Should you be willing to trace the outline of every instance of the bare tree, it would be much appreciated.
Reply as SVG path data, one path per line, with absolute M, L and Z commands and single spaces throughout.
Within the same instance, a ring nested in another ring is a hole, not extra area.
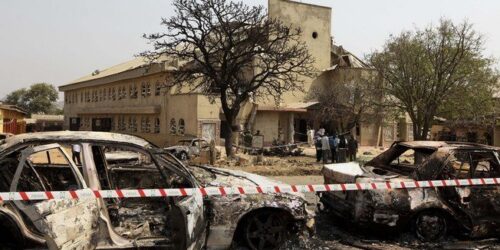
M 219 99 L 226 121 L 228 131 L 237 132 L 236 118 L 241 107 L 250 97 L 257 98 L 265 98 L 269 97 L 279 100 L 282 94 L 287 91 L 302 90 L 304 76 L 312 76 L 313 72 L 312 64 L 313 60 L 306 47 L 300 40 L 301 30 L 297 28 L 287 26 L 278 20 L 269 19 L 265 8 L 261 6 L 253 7 L 248 6 L 241 2 L 236 2 L 225 0 L 174 0 L 173 4 L 176 14 L 169 19 L 162 19 L 162 25 L 166 26 L 166 30 L 159 33 L 144 35 L 154 44 L 154 50 L 141 54 L 153 59 L 166 55 L 188 62 L 174 73 L 174 82 L 182 87 L 187 87 L 191 91 L 202 93 L 206 95 L 213 101 Z M 233 133 L 227 133 L 225 137 L 225 147 L 228 155 L 232 155 L 232 145 Z
M 413 123 L 413 133 L 415 139 L 426 139 L 435 116 L 446 107 L 453 108 L 453 105 L 447 105 L 461 95 L 466 98 L 468 91 L 474 91 L 479 86 L 496 85 L 496 74 L 492 69 L 492 60 L 483 56 L 483 37 L 476 33 L 470 23 L 466 22 L 457 25 L 448 20 L 442 19 L 438 26 L 430 26 L 423 30 L 418 29 L 413 32 L 404 32 L 397 36 L 391 36 L 382 50 L 374 53 L 370 57 L 370 61 L 380 73 L 384 80 L 384 91 L 388 96 L 386 105 L 397 107 L 409 115 Z M 458 105 L 466 105 L 469 100 L 464 97 Z
M 333 125 L 335 130 L 340 134 L 350 132 L 357 124 L 367 121 L 374 121 L 380 117 L 382 111 L 378 105 L 382 99 L 380 84 L 380 80 L 376 71 L 372 70 L 363 70 L 364 75 L 357 74 L 353 77 L 352 71 L 347 70 L 341 78 L 339 82 L 335 82 L 331 83 L 326 86 L 312 88 L 308 96 L 308 100 L 315 100 L 319 103 L 316 112 L 316 116 L 324 123 L 328 123 Z M 345 76 L 350 74 L 350 77 Z

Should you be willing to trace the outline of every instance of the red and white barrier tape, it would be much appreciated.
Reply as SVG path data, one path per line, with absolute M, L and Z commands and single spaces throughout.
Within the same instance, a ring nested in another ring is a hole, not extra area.
M 25 200 L 23 201 L 36 200 L 65 199 L 92 198 L 136 198 L 159 197 L 168 197 L 191 196 L 196 193 L 206 196 L 244 195 L 249 194 L 280 193 L 299 193 L 320 192 L 343 191 L 380 190 L 426 188 L 449 187 L 499 185 L 500 178 L 479 178 L 477 179 L 464 179 L 442 180 L 418 181 L 392 182 L 354 183 L 332 184 L 289 185 L 267 186 L 239 187 L 213 187 L 191 188 L 165 189 L 128 189 L 106 190 L 92 190 L 88 189 L 69 191 L 22 192 L 0 192 L 0 201 Z

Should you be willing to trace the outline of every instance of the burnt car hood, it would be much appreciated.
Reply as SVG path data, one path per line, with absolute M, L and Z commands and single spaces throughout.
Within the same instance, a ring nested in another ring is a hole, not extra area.
M 346 163 L 328 164 L 323 166 L 322 172 L 325 178 L 334 182 L 328 182 L 331 183 L 351 183 L 367 181 L 372 182 L 400 181 L 413 180 L 410 176 L 403 175 L 389 170 L 389 169 L 370 166 L 362 166 L 356 162 L 350 162 Z
M 185 146 L 176 145 L 178 146 L 174 146 L 163 148 L 166 150 L 171 151 L 175 150 L 176 151 L 185 150 L 185 151 L 189 150 L 189 147 Z
M 202 186 L 209 187 L 241 187 L 264 186 L 270 186 L 289 185 L 282 182 L 278 181 L 262 176 L 242 171 L 236 170 L 232 170 L 217 168 L 206 166 L 190 166 L 188 167 L 199 182 Z M 301 193 L 290 193 L 291 195 L 298 196 L 304 198 L 304 195 Z

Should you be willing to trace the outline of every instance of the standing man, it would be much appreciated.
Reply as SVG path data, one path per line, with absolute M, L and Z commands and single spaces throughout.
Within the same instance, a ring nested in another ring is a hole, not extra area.
M 356 157 L 358 149 L 358 143 L 356 139 L 352 136 L 350 136 L 348 143 L 348 147 L 350 159 L 350 161 L 356 161 Z
M 318 130 L 314 138 L 314 143 L 316 151 L 316 158 L 318 163 L 319 163 L 322 157 L 322 149 L 321 140 L 323 133 L 322 135 L 321 130 L 322 129 Z
M 337 157 L 336 159 L 337 152 L 336 154 L 338 144 L 338 140 L 336 134 L 333 135 L 333 136 L 329 138 L 329 142 L 331 151 L 332 164 L 333 163 L 337 162 Z
M 323 163 L 326 164 L 327 164 L 330 157 L 331 152 L 330 147 L 329 139 L 326 133 L 325 133 L 321 139 L 322 155 L 323 159 Z
M 72 158 L 74 163 L 78 165 L 81 165 L 81 160 L 80 156 L 81 152 L 81 146 L 78 144 L 73 144 L 72 147 Z

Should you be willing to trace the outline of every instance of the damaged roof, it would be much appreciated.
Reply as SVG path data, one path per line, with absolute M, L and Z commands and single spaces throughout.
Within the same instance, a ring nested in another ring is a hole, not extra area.
M 82 131 L 56 131 L 54 132 L 46 132 L 28 133 L 16 135 L 5 139 L 2 145 L 0 145 L 0 151 L 2 151 L 17 144 L 32 141 L 55 141 L 59 140 L 64 141 L 89 141 L 108 142 L 112 143 L 115 142 L 127 144 L 133 144 L 140 147 L 150 147 L 151 144 L 147 141 L 141 138 L 135 136 L 115 133 L 104 132 Z

